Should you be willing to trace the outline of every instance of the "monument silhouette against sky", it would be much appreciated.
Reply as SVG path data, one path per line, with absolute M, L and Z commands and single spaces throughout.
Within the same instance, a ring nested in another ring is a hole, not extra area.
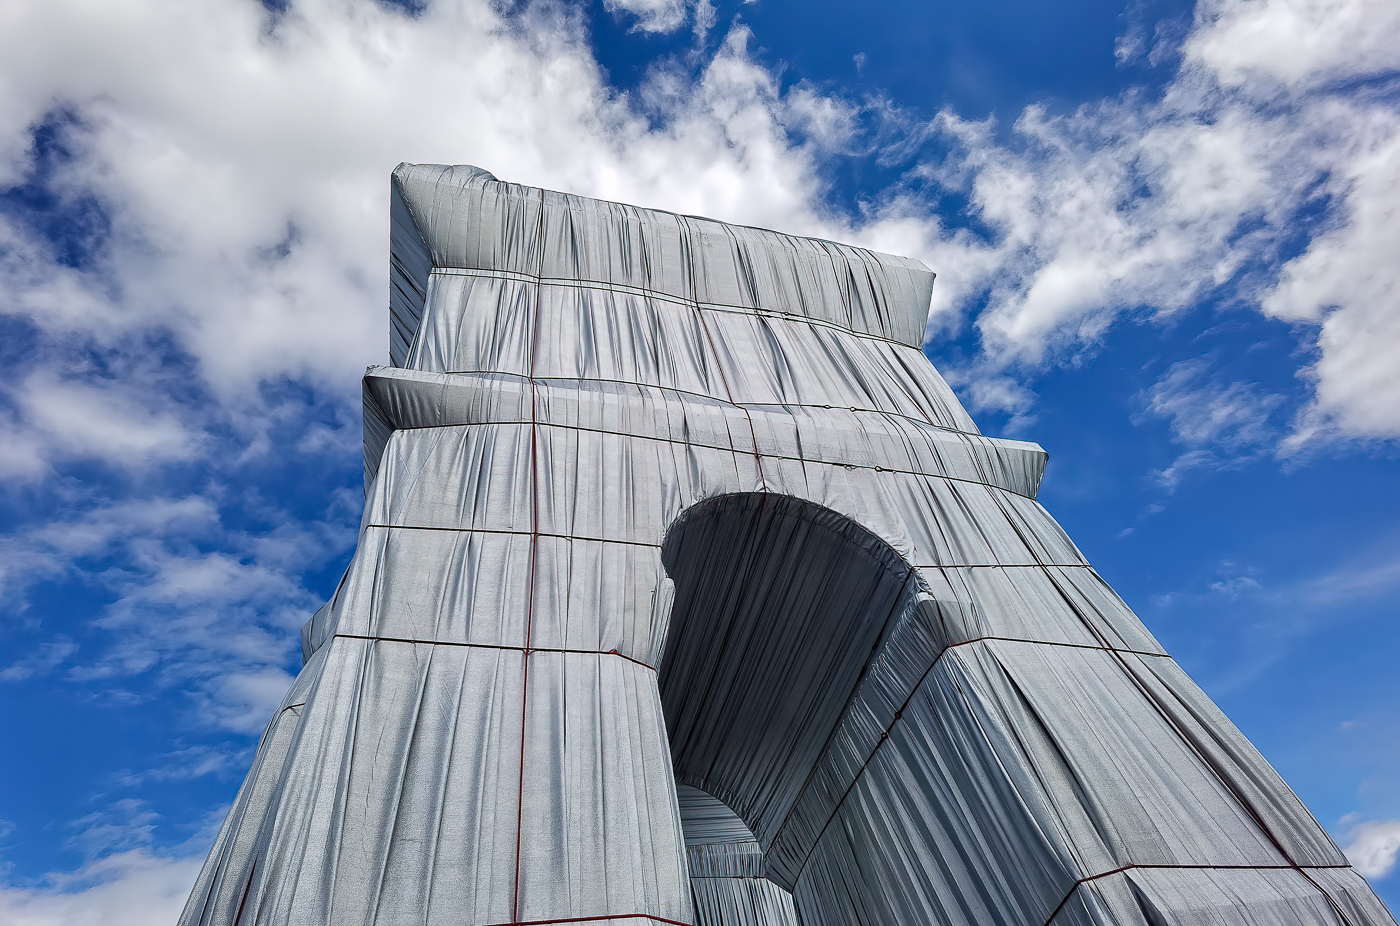
M 1046 456 L 1037 444 L 983 437 L 920 349 L 934 275 L 917 262 L 842 245 L 503 183 L 478 168 L 403 164 L 392 176 L 391 363 L 364 376 L 366 504 L 357 552 L 333 597 L 303 630 L 304 668 L 269 727 L 182 917 L 184 926 L 488 926 L 557 923 L 853 926 L 863 924 L 1382 926 L 1396 922 L 1289 788 L 1105 584 L 1035 498 Z

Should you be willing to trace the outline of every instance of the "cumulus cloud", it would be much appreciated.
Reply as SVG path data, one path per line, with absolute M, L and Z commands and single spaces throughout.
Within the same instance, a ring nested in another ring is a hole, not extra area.
M 1400 820 L 1369 821 L 1356 824 L 1350 830 L 1344 851 L 1348 859 L 1359 872 L 1368 878 L 1378 880 L 1387 877 L 1395 868 L 1400 846 Z
M 485 0 L 433 3 L 414 18 L 377 3 L 304 0 L 271 22 L 251 0 L 219 0 L 196 8 L 170 0 L 138 0 L 121 8 L 81 9 L 66 2 L 7 4 L 0 27 L 0 55 L 12 77 L 0 92 L 0 160 L 10 183 L 42 180 L 47 190 L 99 203 L 112 220 L 98 258 L 82 268 L 63 266 L 11 221 L 8 234 L 25 239 L 0 276 L 6 304 L 52 334 L 82 332 L 105 344 L 123 330 L 168 329 L 225 400 L 277 375 L 349 380 L 355 366 L 383 359 L 383 272 L 387 171 L 400 160 L 478 163 L 516 180 L 741 221 L 830 234 L 843 230 L 823 219 L 810 155 L 787 141 L 776 77 L 748 60 L 744 29 L 735 29 L 698 79 L 665 99 L 664 125 L 654 129 L 632 100 L 607 88 L 572 11 L 562 5 L 538 2 L 508 20 Z M 48 125 L 72 156 L 39 179 L 36 126 Z M 180 447 L 179 433 L 156 417 L 135 432 L 156 448 Z M 833 109 L 814 102 L 798 109 L 830 135 Z M 662 2 L 637 8 L 654 19 L 672 7 Z
M 1200 61 L 1229 85 L 1273 92 L 1271 80 L 1292 88 L 1400 69 L 1400 47 L 1393 41 L 1400 32 L 1400 8 L 1386 0 L 1204 0 L 1196 6 L 1196 26 L 1184 49 L 1189 60 Z
M 1056 117 L 1033 105 L 1016 120 L 1010 142 L 994 143 L 993 127 L 944 112 L 926 130 L 952 148 L 951 156 L 919 165 L 918 175 L 968 194 L 971 212 L 988 228 L 987 236 L 951 235 L 926 219 L 920 256 L 942 271 L 935 307 L 952 315 L 981 297 L 986 306 L 975 319 L 983 335 L 985 373 L 994 377 L 1070 356 L 1124 318 L 1163 318 L 1210 298 L 1298 323 L 1298 338 L 1315 353 L 1304 372 L 1315 393 L 1282 447 L 1287 452 L 1338 439 L 1392 439 L 1400 435 L 1400 380 L 1389 375 L 1400 340 L 1400 266 L 1388 252 L 1400 231 L 1400 116 L 1392 93 L 1338 83 L 1345 78 L 1394 79 L 1400 56 L 1400 14 L 1392 4 L 1354 0 L 1209 0 L 1200 5 L 1176 78 L 1156 100 L 1133 92 Z M 1293 253 L 1305 216 L 1321 212 L 1327 219 L 1300 256 Z
M 989 144 L 990 133 L 945 114 L 935 127 L 956 143 L 952 159 L 925 167 L 927 177 L 966 188 L 975 214 L 992 231 L 988 241 L 953 241 L 926 249 L 959 275 L 944 298 L 984 297 L 988 306 L 978 317 L 988 371 L 1023 370 L 1070 357 L 1123 319 L 1165 319 L 1208 298 L 1257 307 L 1269 295 L 1303 211 L 1315 207 L 1333 184 L 1339 203 L 1360 193 L 1328 177 L 1351 157 L 1359 133 L 1376 119 L 1353 108 L 1321 102 L 1280 109 L 1262 108 L 1240 95 L 1221 91 L 1206 73 L 1185 71 L 1160 101 L 1142 101 L 1130 95 L 1058 117 L 1032 106 L 1013 127 L 1021 147 Z M 1313 372 L 1319 397 L 1337 395 L 1337 408 L 1375 407 L 1376 433 L 1399 434 L 1380 410 L 1400 405 L 1399 384 L 1371 375 L 1369 397 L 1342 391 L 1338 384 L 1357 373 L 1343 366 L 1346 351 L 1363 355 L 1375 370 L 1397 342 L 1376 323 L 1376 341 L 1348 340 L 1345 347 L 1323 334 Z M 1388 310 L 1372 303 L 1366 310 L 1380 320 Z M 1386 278 L 1390 265 L 1379 259 L 1375 271 Z M 1295 320 L 1314 323 L 1318 318 L 1295 312 Z
M 14 397 L 17 406 L 51 452 L 79 457 L 94 457 L 128 466 L 143 466 L 163 460 L 188 458 L 195 454 L 195 438 L 174 413 L 153 406 L 165 397 L 148 393 L 128 381 L 110 381 L 90 377 L 83 379 L 59 379 L 50 369 L 35 372 L 19 386 Z
M 1312 370 L 1316 388 L 1313 401 L 1300 418 L 1295 444 L 1328 437 L 1391 438 L 1400 433 L 1400 390 L 1395 372 L 1396 350 L 1400 345 L 1400 261 L 1396 261 L 1393 242 L 1400 239 L 1400 113 L 1357 113 L 1362 132 L 1353 152 L 1339 163 L 1335 183 L 1346 204 L 1346 221 L 1311 242 L 1304 254 L 1286 264 L 1277 286 L 1263 298 L 1263 310 L 1278 317 L 1316 324 L 1318 360 Z

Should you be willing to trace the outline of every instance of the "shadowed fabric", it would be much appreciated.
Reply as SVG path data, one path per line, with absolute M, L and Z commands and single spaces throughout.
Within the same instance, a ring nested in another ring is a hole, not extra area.
M 390 363 L 364 376 L 366 502 L 357 551 L 333 598 L 302 629 L 304 668 L 270 726 L 185 909 L 183 926 L 492 926 L 573 922 L 726 926 L 857 924 L 1057 926 L 1393 926 L 1394 920 L 1291 791 L 1098 576 L 1036 499 L 1046 455 L 1036 444 L 983 437 L 920 349 L 934 276 L 918 262 L 826 242 L 503 183 L 479 168 L 401 165 L 391 180 Z
M 724 926 L 729 923 L 744 926 L 794 926 L 797 922 L 791 894 L 766 878 L 762 849 L 751 831 L 729 807 L 708 793 L 680 783 L 677 792 L 690 876 L 696 926 Z

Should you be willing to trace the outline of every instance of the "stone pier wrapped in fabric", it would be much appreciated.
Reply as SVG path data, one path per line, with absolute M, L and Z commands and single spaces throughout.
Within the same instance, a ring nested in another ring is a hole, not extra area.
M 184 926 L 488 926 L 560 923 L 853 926 L 857 924 L 1391 926 L 1396 922 L 1291 790 L 1106 585 L 1035 498 L 1047 455 L 1037 444 L 984 437 L 920 350 L 934 275 L 920 263 L 844 245 L 508 184 L 477 168 L 401 165 L 392 175 L 391 363 L 364 376 L 366 504 L 356 554 L 332 599 L 303 630 L 304 669 L 270 725 L 187 906 Z

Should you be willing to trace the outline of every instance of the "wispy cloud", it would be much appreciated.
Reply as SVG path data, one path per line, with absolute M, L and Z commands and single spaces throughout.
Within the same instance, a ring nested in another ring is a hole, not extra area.
M 16 681 L 28 679 L 37 675 L 47 674 L 63 663 L 78 648 L 76 643 L 69 638 L 61 637 L 42 644 L 38 650 L 28 656 L 16 661 L 6 668 L 0 671 L 0 681 Z
M 186 781 L 210 775 L 220 775 L 230 772 L 241 771 L 246 767 L 250 754 L 250 749 L 198 744 L 180 749 L 158 757 L 150 767 L 140 770 L 124 770 L 115 776 L 116 784 L 125 787 L 136 787 L 149 781 Z
M 183 843 L 163 849 L 154 848 L 153 831 L 158 816 L 145 802 L 124 798 L 71 824 L 73 845 L 87 856 L 86 862 L 74 870 L 50 873 L 34 884 L 23 886 L 0 885 L 0 921 L 10 926 L 145 926 L 176 923 L 214 833 L 208 824 Z
M 1211 381 L 1210 364 L 1200 359 L 1175 363 L 1147 393 L 1147 411 L 1168 419 L 1175 438 L 1185 444 L 1210 444 L 1233 448 L 1256 446 L 1266 443 L 1273 437 L 1270 418 L 1283 402 L 1282 397 L 1265 393 L 1255 384 L 1238 382 L 1222 383 Z
M 1271 452 L 1285 433 L 1276 417 L 1285 403 L 1284 397 L 1266 392 L 1255 383 L 1221 382 L 1209 361 L 1203 358 L 1174 363 L 1159 380 L 1145 392 L 1143 417 L 1154 416 L 1167 420 L 1174 441 L 1188 448 L 1169 466 L 1152 474 L 1159 484 L 1168 489 L 1174 489 L 1189 472 L 1205 469 L 1216 470 L 1238 468 L 1253 459 Z
M 664 33 L 674 32 L 685 23 L 691 6 L 696 5 L 697 29 L 706 17 L 707 11 L 712 24 L 714 12 L 704 0 L 699 4 L 694 4 L 689 0 L 604 0 L 604 7 L 608 12 L 629 14 L 633 19 L 633 30 L 638 31 Z
M 12 607 L 33 583 L 73 576 L 103 590 L 113 601 L 89 620 L 84 658 L 73 660 L 78 643 L 63 635 L 0 671 L 0 680 L 19 681 L 66 664 L 65 677 L 74 682 L 121 687 L 130 684 L 185 691 L 202 723 L 252 733 L 261 727 L 292 679 L 286 670 L 294 652 L 295 630 L 322 601 L 302 585 L 302 574 L 353 544 L 353 525 L 342 510 L 317 523 L 286 519 L 281 527 L 254 533 L 230 528 L 221 521 L 219 500 L 202 496 L 137 500 L 95 506 L 72 517 L 38 525 L 6 539 L 6 592 Z
M 1391 592 L 1400 586 L 1400 555 L 1390 559 L 1350 564 L 1322 575 L 1301 581 L 1290 589 L 1290 593 L 1298 599 L 1311 605 L 1324 606 L 1351 601 L 1375 598 Z
M 1375 622 L 1387 611 L 1378 608 L 1400 595 L 1400 538 L 1390 536 L 1343 562 L 1319 562 L 1314 569 L 1279 575 L 1247 563 L 1219 562 L 1214 577 L 1191 587 L 1155 596 L 1153 604 L 1164 611 L 1195 614 L 1196 638 L 1189 642 L 1198 665 L 1209 661 L 1219 672 L 1197 677 L 1215 697 L 1238 691 L 1254 682 L 1273 665 L 1324 635 L 1350 635 L 1367 626 L 1366 633 L 1377 633 Z
M 1228 562 L 1219 565 L 1220 578 L 1207 584 L 1209 594 L 1232 600 L 1251 597 L 1296 614 L 1317 610 L 1333 613 L 1337 606 L 1382 599 L 1400 589 L 1400 552 L 1393 539 L 1351 561 L 1312 574 L 1292 575 L 1281 582 L 1266 583 L 1257 570 Z

